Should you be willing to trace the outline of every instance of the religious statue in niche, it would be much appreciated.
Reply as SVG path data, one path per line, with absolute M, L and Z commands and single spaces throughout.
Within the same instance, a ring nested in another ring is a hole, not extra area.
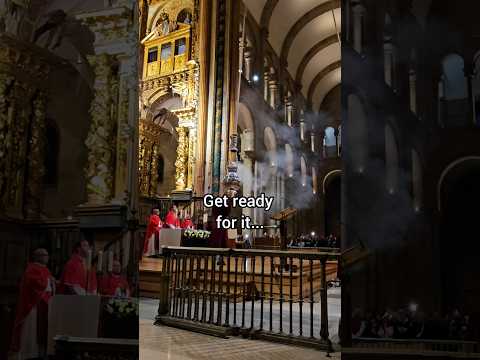
M 30 5 L 30 0 L 0 0 L 0 31 L 4 31 L 13 35 L 19 35 L 20 27 L 23 20 L 27 15 Z
M 162 13 L 160 16 L 160 21 L 159 19 L 160 24 L 157 23 L 157 25 L 161 25 L 161 35 L 163 35 L 164 36 L 169 34 L 170 32 L 171 26 L 169 18 L 169 16 L 166 12 L 162 12 Z

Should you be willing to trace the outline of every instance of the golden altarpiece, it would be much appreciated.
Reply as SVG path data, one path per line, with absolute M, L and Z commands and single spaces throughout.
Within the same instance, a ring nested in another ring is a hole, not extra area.
M 194 186 L 194 172 L 197 137 L 198 109 L 198 86 L 199 68 L 197 58 L 197 18 L 194 1 L 152 1 L 149 8 L 147 31 L 142 43 L 144 51 L 143 56 L 142 77 L 140 88 L 139 153 L 139 190 L 142 198 L 151 200 L 169 196 L 173 193 L 191 193 Z M 169 187 L 160 189 L 158 185 L 164 166 L 162 162 L 164 157 L 168 157 L 165 161 L 171 164 L 173 170 L 170 177 L 175 179 Z M 160 154 L 165 146 L 170 148 L 167 154 Z M 169 132 L 167 137 L 161 137 Z

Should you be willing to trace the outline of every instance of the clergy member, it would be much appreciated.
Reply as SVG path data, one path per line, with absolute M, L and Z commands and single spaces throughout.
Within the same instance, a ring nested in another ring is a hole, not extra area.
M 75 245 L 73 254 L 70 259 L 66 264 L 64 268 L 60 283 L 63 294 L 78 295 L 96 294 L 96 276 L 94 267 L 90 264 L 86 263 L 90 253 L 90 246 L 87 240 L 83 240 Z
M 149 219 L 149 221 L 145 238 L 143 254 L 145 256 L 153 256 L 159 253 L 159 233 L 162 226 L 162 222 L 159 216 L 159 209 L 153 209 L 152 214 Z
M 100 291 L 102 295 L 116 297 L 130 297 L 130 290 L 128 282 L 125 276 L 121 275 L 121 264 L 119 260 L 114 260 L 111 273 L 101 279 L 100 284 Z
M 178 211 L 177 206 L 173 204 L 170 208 L 170 209 L 166 216 L 165 220 L 165 224 L 167 228 L 176 229 L 180 228 L 180 222 L 178 218 Z
M 23 359 L 42 358 L 46 355 L 48 310 L 48 303 L 55 291 L 55 281 L 47 267 L 49 255 L 46 249 L 40 248 L 34 251 L 32 262 L 28 264 L 20 284 L 20 290 L 18 303 L 12 338 L 11 350 L 14 354 L 13 358 L 21 360 Z
M 184 229 L 194 229 L 194 225 L 192 221 L 188 212 L 187 210 L 183 219 L 181 222 L 181 228 Z

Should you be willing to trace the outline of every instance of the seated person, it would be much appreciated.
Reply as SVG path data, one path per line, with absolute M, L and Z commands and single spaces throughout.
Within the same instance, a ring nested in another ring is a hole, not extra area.
M 114 297 L 130 297 L 131 294 L 127 278 L 121 274 L 121 264 L 119 260 L 114 260 L 112 268 L 112 272 L 108 274 L 100 279 L 100 291 L 101 295 L 109 296 Z
M 181 228 L 184 229 L 195 229 L 195 227 L 192 221 L 188 212 L 185 212 L 185 216 L 181 222 Z

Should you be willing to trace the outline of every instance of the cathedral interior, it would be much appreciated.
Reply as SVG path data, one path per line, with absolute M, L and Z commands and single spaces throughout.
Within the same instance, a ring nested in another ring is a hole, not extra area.
M 98 292 L 94 330 L 58 338 L 50 358 L 149 359 L 230 359 L 260 357 L 267 359 L 341 357 L 348 359 L 414 359 L 419 350 L 435 358 L 465 358 L 480 350 L 480 293 L 476 223 L 480 173 L 480 105 L 478 4 L 465 0 L 263 0 L 0 0 L 0 360 L 8 357 L 14 330 L 22 276 L 39 249 L 49 252 L 48 270 L 58 282 L 70 257 L 83 245 L 88 248 L 82 261 L 86 277 L 112 275 L 114 266 L 131 287 L 127 299 L 137 310 L 117 328 L 107 321 L 110 297 Z M 215 224 L 215 210 L 204 206 L 204 195 L 226 196 L 232 194 L 248 198 L 273 197 L 272 208 L 252 207 L 232 208 L 230 216 L 239 219 L 249 217 L 256 228 L 219 229 Z M 191 228 L 169 223 L 172 216 L 179 224 L 191 219 Z M 226 242 L 212 247 L 210 240 L 217 235 Z M 162 225 L 150 232 L 154 215 Z M 153 254 L 145 255 L 151 234 Z M 78 306 L 91 301 L 78 295 Z M 83 320 L 79 310 L 70 323 Z

